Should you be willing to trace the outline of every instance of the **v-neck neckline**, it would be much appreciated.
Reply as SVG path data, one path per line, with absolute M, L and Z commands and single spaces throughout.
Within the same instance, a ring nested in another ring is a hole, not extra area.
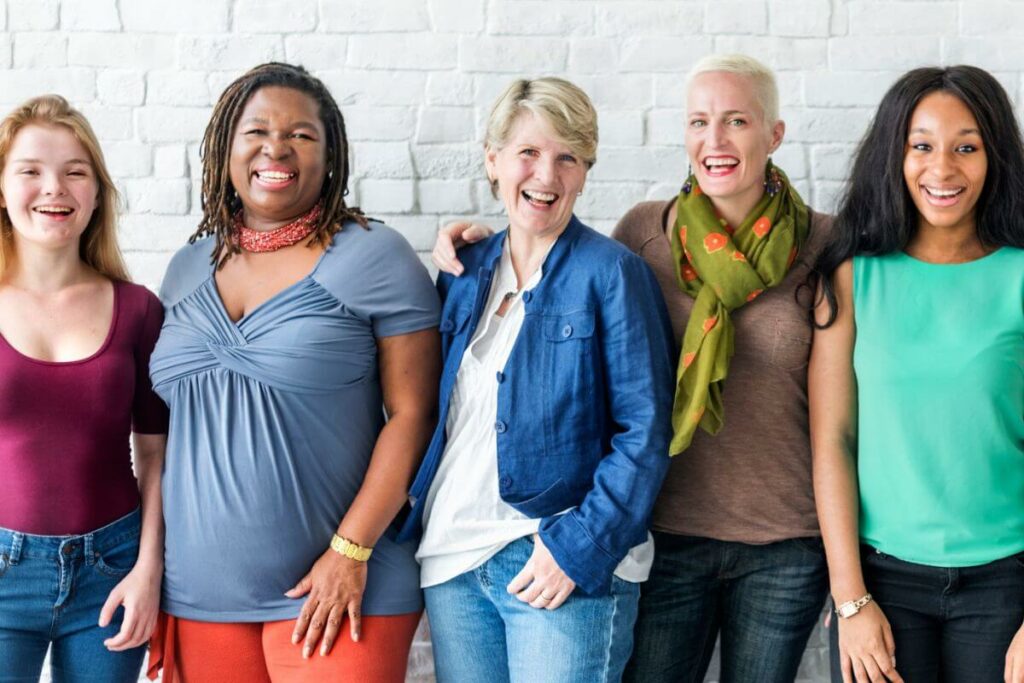
M 284 297 L 294 290 L 313 278 L 327 254 L 333 247 L 333 239 L 319 256 L 308 273 L 296 281 L 276 292 L 244 314 L 237 320 L 232 319 L 221 294 L 215 277 L 216 273 L 216 264 L 212 265 L 207 281 L 212 296 L 216 301 L 218 309 L 228 324 L 241 334 L 241 329 L 243 325 L 266 307 Z

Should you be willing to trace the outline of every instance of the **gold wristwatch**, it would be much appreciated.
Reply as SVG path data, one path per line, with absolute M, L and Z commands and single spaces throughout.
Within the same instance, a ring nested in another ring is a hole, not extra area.
M 873 599 L 869 592 L 859 599 L 845 602 L 839 605 L 835 608 L 835 612 L 840 618 L 847 619 L 855 615 L 866 605 Z
M 346 557 L 359 562 L 367 562 L 371 555 L 374 548 L 371 547 L 365 547 L 338 535 L 334 534 L 330 544 L 331 549 Z

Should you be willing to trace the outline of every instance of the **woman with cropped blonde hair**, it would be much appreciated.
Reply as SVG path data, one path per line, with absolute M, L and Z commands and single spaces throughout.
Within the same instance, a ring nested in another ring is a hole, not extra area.
M 58 681 L 94 680 L 135 682 L 158 611 L 163 555 L 160 479 L 167 425 L 167 409 L 149 388 L 148 360 L 160 328 L 163 311 L 157 298 L 141 286 L 130 284 L 116 241 L 117 195 L 93 132 L 83 116 L 58 95 L 30 99 L 0 122 L 0 477 L 5 486 L 0 499 L 0 671 L 5 680 L 38 680 L 47 648 L 51 650 L 52 679 Z M 134 432 L 135 477 L 128 442 Z
M 691 168 L 678 195 L 668 201 L 641 202 L 623 217 L 611 235 L 644 259 L 656 275 L 679 346 L 672 416 L 671 464 L 651 516 L 656 552 L 649 579 L 641 589 L 633 655 L 625 679 L 641 682 L 702 682 L 719 635 L 722 645 L 721 681 L 792 681 L 826 595 L 827 574 L 814 503 L 808 430 L 806 373 L 811 339 L 808 304 L 795 296 L 829 231 L 829 217 L 809 210 L 783 171 L 770 160 L 786 134 L 774 75 L 768 67 L 746 54 L 707 56 L 695 65 L 688 76 L 685 145 Z M 450 238 L 466 226 L 462 223 L 442 234 L 433 256 L 441 269 L 457 268 Z

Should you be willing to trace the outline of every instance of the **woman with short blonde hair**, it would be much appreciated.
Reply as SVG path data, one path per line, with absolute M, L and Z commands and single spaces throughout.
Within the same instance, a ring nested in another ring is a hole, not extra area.
M 654 549 L 647 530 L 649 512 L 668 463 L 671 345 L 667 317 L 652 274 L 640 258 L 580 222 L 572 211 L 596 157 L 598 119 L 587 95 L 563 79 L 545 78 L 514 81 L 496 101 L 487 130 L 485 163 L 490 183 L 505 204 L 510 227 L 460 253 L 473 276 L 459 278 L 443 273 L 437 282 L 444 304 L 441 327 L 444 362 L 439 423 L 411 492 L 416 501 L 405 533 L 423 532 L 418 551 L 439 681 L 619 681 L 629 656 L 640 582 L 647 579 Z

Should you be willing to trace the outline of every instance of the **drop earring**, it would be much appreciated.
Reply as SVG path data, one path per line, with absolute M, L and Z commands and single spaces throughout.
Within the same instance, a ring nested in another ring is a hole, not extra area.
M 780 174 L 772 162 L 771 157 L 769 157 L 766 170 L 766 177 L 764 183 L 764 187 L 767 194 L 773 197 L 779 193 L 783 187 L 783 183 Z
M 688 163 L 687 178 L 683 185 L 681 189 L 682 193 L 687 194 L 691 193 L 692 189 L 692 183 L 690 179 L 692 176 L 692 165 Z

